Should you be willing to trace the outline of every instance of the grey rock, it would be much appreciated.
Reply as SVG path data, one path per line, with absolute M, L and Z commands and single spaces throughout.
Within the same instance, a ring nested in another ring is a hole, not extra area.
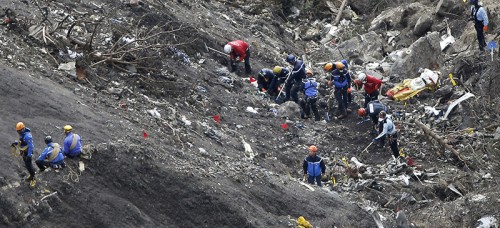
M 458 16 L 462 13 L 463 9 L 461 5 L 462 4 L 457 4 L 456 1 L 452 0 L 440 0 L 437 5 L 435 11 L 435 12 L 438 16 L 449 17 L 454 17 Z
M 425 13 L 427 14 L 423 14 L 418 20 L 413 30 L 413 34 L 417 36 L 421 36 L 423 35 L 430 30 L 433 23 L 432 15 L 429 13 Z
M 494 138 L 495 140 L 500 139 L 500 127 L 497 127 L 496 132 L 495 130 Z
M 446 85 L 442 87 L 441 87 L 437 90 L 436 91 L 434 94 L 436 97 L 447 97 L 452 95 L 453 91 L 453 87 L 450 85 Z
M 287 117 L 290 119 L 299 119 L 301 110 L 300 106 L 296 103 L 292 101 L 287 101 L 279 106 L 277 110 L 278 110 L 278 115 L 283 118 Z
M 412 78 L 418 76 L 418 69 L 422 67 L 429 66 L 434 64 L 438 61 L 441 51 L 439 42 L 440 42 L 439 32 L 433 32 L 423 37 L 420 38 L 416 41 L 409 47 L 409 51 L 406 56 L 402 58 L 397 60 L 394 64 L 390 74 L 400 77 L 407 78 Z M 426 56 L 426 58 L 422 58 L 422 56 Z

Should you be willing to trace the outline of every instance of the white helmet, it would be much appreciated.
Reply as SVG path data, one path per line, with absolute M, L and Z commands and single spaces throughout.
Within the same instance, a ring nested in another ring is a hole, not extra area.
M 231 53 L 232 49 L 231 45 L 227 44 L 224 46 L 224 52 L 228 54 Z
M 363 82 L 364 81 L 366 80 L 366 74 L 364 73 L 359 73 L 357 76 L 357 78 L 358 80 Z

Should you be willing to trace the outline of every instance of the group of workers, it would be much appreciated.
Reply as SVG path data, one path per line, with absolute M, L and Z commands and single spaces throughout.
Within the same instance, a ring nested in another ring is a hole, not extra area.
M 82 144 L 80 136 L 72 132 L 73 128 L 69 124 L 63 127 L 64 130 L 65 138 L 62 146 L 57 143 L 53 142 L 53 138 L 50 136 L 45 136 L 45 144 L 47 145 L 35 162 L 38 167 L 40 172 L 42 172 L 49 167 L 55 168 L 63 168 L 66 166 L 64 161 L 65 157 L 74 158 L 79 157 L 82 152 Z M 23 122 L 18 122 L 16 125 L 16 130 L 19 135 L 19 139 L 12 143 L 12 146 L 19 148 L 19 153 L 22 157 L 26 168 L 29 173 L 29 177 L 25 180 L 34 183 L 35 179 L 35 171 L 32 164 L 32 157 L 34 150 L 34 146 L 33 139 L 30 128 L 26 127 Z
M 373 123 L 373 133 L 378 134 L 372 141 L 383 147 L 387 138 L 394 157 L 399 157 L 399 150 L 397 144 L 397 130 L 393 122 L 387 114 L 388 110 L 386 106 L 378 101 L 379 91 L 382 85 L 382 80 L 365 73 L 359 73 L 356 78 L 352 80 L 348 62 L 346 59 L 336 62 L 326 63 L 323 68 L 329 75 L 327 85 L 334 88 L 333 93 L 338 105 L 337 112 L 338 110 L 337 119 L 345 118 L 350 111 L 349 106 L 352 101 L 352 86 L 359 90 L 364 89 L 364 105 L 357 110 L 358 115 L 363 117 L 369 116 Z M 291 53 L 286 57 L 285 61 L 290 64 L 290 68 L 280 66 L 276 66 L 272 69 L 265 68 L 259 71 L 257 78 L 258 90 L 268 94 L 273 98 L 278 98 L 284 89 L 285 96 L 283 102 L 291 100 L 299 104 L 302 107 L 301 118 L 309 118 L 312 110 L 315 121 L 320 121 L 320 117 L 316 103 L 318 99 L 319 91 L 319 84 L 313 76 L 314 74 L 311 69 L 306 69 L 306 64 Z M 228 43 L 224 48 L 225 52 L 230 55 L 231 69 L 233 73 L 236 69 L 235 63 L 245 61 L 245 65 L 246 73 L 250 75 L 251 71 L 249 60 L 250 50 L 249 46 L 245 41 L 237 40 Z M 310 153 L 304 160 L 304 172 L 307 177 L 308 182 L 313 183 L 315 179 L 319 186 L 321 184 L 321 174 L 325 172 L 325 167 L 324 163 L 320 157 L 316 155 L 318 147 L 312 146 L 309 147 Z M 303 92 L 303 98 L 299 100 L 299 91 Z

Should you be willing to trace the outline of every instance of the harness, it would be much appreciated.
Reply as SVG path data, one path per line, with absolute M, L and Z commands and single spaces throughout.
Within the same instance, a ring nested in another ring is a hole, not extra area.
M 50 163 L 51 162 L 56 159 L 59 154 L 61 150 L 60 145 L 56 143 L 53 143 L 52 146 L 53 149 L 50 155 L 47 159 Z
M 482 22 L 484 22 L 477 19 L 477 14 L 480 8 L 482 8 L 482 6 L 479 6 L 477 9 L 474 5 L 475 13 L 473 10 L 471 13 L 471 18 L 472 16 L 475 22 L 475 24 L 481 24 L 482 26 Z
M 77 143 L 77 136 L 78 136 L 77 134 L 73 134 L 73 138 L 72 143 L 70 146 L 69 150 L 72 150 L 76 147 Z
M 313 83 L 314 81 L 310 79 L 307 79 L 308 82 L 307 81 L 306 84 L 308 83 L 309 84 L 309 86 L 305 88 L 304 87 L 304 92 L 307 93 L 307 90 L 311 88 L 315 88 L 316 86 L 313 85 Z M 312 99 L 317 98 L 317 91 L 316 94 L 312 96 L 307 96 L 306 94 L 307 98 L 308 99 Z

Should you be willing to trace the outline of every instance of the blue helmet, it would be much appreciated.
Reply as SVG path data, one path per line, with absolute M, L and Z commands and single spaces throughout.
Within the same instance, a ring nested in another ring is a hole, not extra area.
M 341 62 L 343 65 L 344 63 L 345 68 L 348 69 L 348 63 L 346 59 L 342 59 Z
M 478 0 L 469 0 L 469 3 L 474 5 L 478 4 Z
M 290 63 L 294 63 L 296 61 L 296 57 L 292 54 L 289 54 L 286 59 L 286 62 Z

